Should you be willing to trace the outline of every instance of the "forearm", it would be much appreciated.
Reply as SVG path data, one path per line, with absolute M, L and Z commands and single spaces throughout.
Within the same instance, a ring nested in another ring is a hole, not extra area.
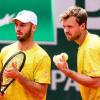
M 88 87 L 95 88 L 100 87 L 100 81 L 99 83 L 100 79 L 100 78 L 94 78 L 81 74 L 78 73 L 69 69 L 64 71 L 63 71 L 65 75 L 69 77 L 80 84 Z
M 94 78 L 81 74 L 78 73 L 69 69 L 68 63 L 66 61 L 63 57 L 58 57 L 56 61 L 55 59 L 53 60 L 58 69 L 62 71 L 65 75 L 69 77 L 80 84 L 81 84 L 88 87 L 92 88 L 96 88 L 100 87 L 100 77 L 94 77 Z
M 18 82 L 23 86 L 25 90 L 29 92 L 33 97 L 43 98 L 43 97 L 45 94 L 47 89 L 47 85 L 46 84 L 42 84 L 42 85 L 38 83 L 31 81 L 30 81 L 26 78 L 20 74 L 19 73 L 19 77 L 17 79 Z M 41 90 L 42 90 L 42 91 L 41 92 Z

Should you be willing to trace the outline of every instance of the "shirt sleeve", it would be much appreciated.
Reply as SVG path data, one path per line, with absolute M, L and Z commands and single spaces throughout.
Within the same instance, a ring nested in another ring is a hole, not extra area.
M 87 49 L 84 59 L 84 74 L 85 74 L 92 77 L 100 77 L 100 43 L 98 46 L 98 44 L 94 46 L 89 48 L 90 49 Z
M 43 57 L 39 63 L 36 70 L 34 74 L 35 82 L 42 83 L 46 83 L 50 84 L 50 78 L 51 74 L 50 76 L 51 66 L 51 60 L 49 56 L 47 55 Z

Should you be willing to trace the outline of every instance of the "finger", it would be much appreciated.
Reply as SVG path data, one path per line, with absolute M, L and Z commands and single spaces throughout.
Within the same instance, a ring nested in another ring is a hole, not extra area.
M 68 55 L 65 53 L 61 53 L 61 56 L 64 61 L 67 61 L 68 59 Z
M 12 68 L 5 68 L 4 72 L 8 72 L 14 69 Z
M 61 55 L 62 60 L 65 62 L 66 62 L 66 59 L 64 55 Z
M 12 66 L 13 68 L 17 68 L 17 63 L 16 62 L 12 62 Z

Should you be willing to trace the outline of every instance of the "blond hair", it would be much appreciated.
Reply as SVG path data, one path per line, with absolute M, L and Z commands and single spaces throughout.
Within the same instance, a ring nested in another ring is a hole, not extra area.
M 60 21 L 67 19 L 72 16 L 75 16 L 76 18 L 77 23 L 80 25 L 83 23 L 87 24 L 87 14 L 86 10 L 80 7 L 76 6 L 72 6 L 68 8 L 65 12 L 60 15 Z

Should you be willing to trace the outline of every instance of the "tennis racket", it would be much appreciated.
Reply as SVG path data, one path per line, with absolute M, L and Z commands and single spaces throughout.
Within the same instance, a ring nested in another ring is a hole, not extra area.
M 26 57 L 25 53 L 24 53 L 20 51 L 16 53 L 11 56 L 5 63 L 0 73 L 0 91 L 2 95 L 3 95 L 5 91 L 9 86 L 15 79 L 9 78 L 5 78 L 7 77 L 3 76 L 3 71 L 4 73 L 5 68 L 11 68 L 12 66 L 12 64 L 16 64 L 16 68 L 20 71 L 21 71 L 24 65 L 26 58 Z

